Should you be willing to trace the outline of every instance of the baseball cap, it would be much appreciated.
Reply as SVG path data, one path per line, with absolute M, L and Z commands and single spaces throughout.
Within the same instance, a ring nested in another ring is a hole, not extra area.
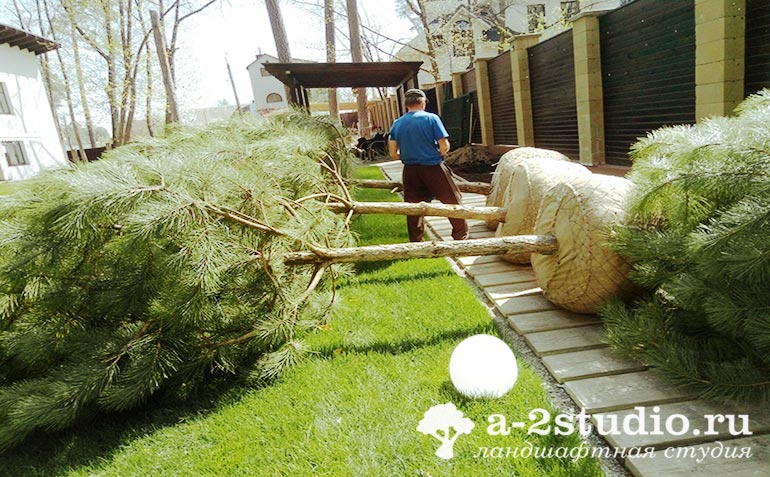
M 426 98 L 425 94 L 422 90 L 418 89 L 409 89 L 403 94 L 405 94 L 405 98 L 416 97 L 422 98 Z

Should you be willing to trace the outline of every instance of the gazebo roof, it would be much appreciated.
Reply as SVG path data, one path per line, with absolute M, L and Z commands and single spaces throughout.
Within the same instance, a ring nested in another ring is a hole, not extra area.
M 19 29 L 6 25 L 0 24 L 0 44 L 6 44 L 30 51 L 37 55 L 52 51 L 60 47 L 60 44 L 53 41 Z
M 286 85 L 291 87 L 300 86 L 304 88 L 379 87 L 397 87 L 416 76 L 423 62 L 373 62 L 371 63 L 264 63 L 263 65 L 267 71 Z

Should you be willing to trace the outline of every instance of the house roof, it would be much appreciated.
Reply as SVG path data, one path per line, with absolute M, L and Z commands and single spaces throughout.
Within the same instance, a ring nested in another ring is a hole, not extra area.
M 59 43 L 13 27 L 2 24 L 0 24 L 0 44 L 6 44 L 30 51 L 37 55 L 53 51 L 61 46 Z
M 417 75 L 422 64 L 421 60 L 416 62 L 382 62 L 360 63 L 265 63 L 264 66 L 268 72 L 290 87 L 301 86 L 305 88 L 378 87 L 397 87 Z

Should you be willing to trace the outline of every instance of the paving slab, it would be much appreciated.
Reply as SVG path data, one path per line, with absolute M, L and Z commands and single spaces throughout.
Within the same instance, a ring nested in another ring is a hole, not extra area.
M 497 255 L 489 255 L 487 256 L 468 256 L 455 258 L 457 262 L 461 267 L 466 268 L 472 265 L 477 265 L 491 263 L 500 263 L 504 261 Z
M 614 447 L 624 448 L 639 447 L 653 447 L 657 449 L 674 446 L 681 446 L 719 440 L 733 439 L 738 434 L 743 435 L 746 431 L 756 434 L 767 433 L 770 429 L 770 413 L 766 406 L 716 403 L 703 400 L 694 400 L 653 406 L 641 406 L 634 409 L 593 414 L 592 418 L 594 425 L 598 424 L 608 442 Z M 631 427 L 631 433 L 621 433 L 609 432 L 616 427 L 620 429 L 625 419 Z M 667 432 L 667 421 L 675 434 Z M 687 424 L 687 429 L 682 427 L 683 419 Z
M 560 383 L 571 380 L 641 371 L 648 369 L 644 365 L 638 362 L 624 357 L 609 347 L 543 356 L 543 363 L 553 377 Z
M 483 287 L 510 284 L 514 283 L 529 282 L 535 280 L 534 272 L 530 269 L 521 269 L 519 270 L 513 270 L 505 272 L 501 272 L 488 274 L 484 274 L 474 277 L 474 280 Z
M 530 333 L 523 336 L 538 356 L 544 356 L 552 354 L 591 349 L 608 346 L 603 341 L 603 329 L 601 325 L 593 325 L 580 327 Z
M 626 458 L 626 465 L 636 477 L 767 477 L 770 473 L 770 436 L 757 436 L 710 443 L 687 447 L 670 448 L 656 452 L 651 456 Z
M 696 395 L 693 391 L 671 384 L 652 371 L 646 371 L 568 381 L 564 384 L 564 388 L 580 408 L 585 408 L 586 412 L 590 414 L 631 408 L 638 406 L 661 404 L 679 401 L 690 400 Z
M 600 324 L 601 320 L 598 316 L 573 313 L 565 310 L 557 309 L 533 313 L 516 314 L 507 317 L 508 322 L 518 333 L 523 334 L 543 331 L 547 331 Z
M 502 314 L 506 316 L 516 314 L 530 313 L 558 309 L 558 307 L 554 305 L 540 293 L 536 295 L 519 296 L 497 300 L 493 300 L 495 305 Z
M 506 299 L 521 296 L 538 295 L 542 294 L 542 290 L 538 285 L 536 281 L 528 281 L 523 282 L 486 287 L 482 290 L 494 303 Z
M 467 273 L 472 276 L 488 274 L 493 273 L 512 272 L 520 270 L 526 270 L 528 267 L 517 266 L 504 261 L 497 261 L 484 264 L 472 265 L 465 268 Z

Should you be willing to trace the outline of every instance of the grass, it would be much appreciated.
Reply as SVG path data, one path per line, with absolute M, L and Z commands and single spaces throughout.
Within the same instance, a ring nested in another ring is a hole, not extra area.
M 331 328 L 311 336 L 310 343 L 319 353 L 288 372 L 275 384 L 257 389 L 240 386 L 221 389 L 218 382 L 184 405 L 161 396 L 143 411 L 95 418 L 71 431 L 39 436 L 9 455 L 1 456 L 0 475 L 141 476 L 500 476 L 602 476 L 597 460 L 560 458 L 498 459 L 473 457 L 480 447 L 524 448 L 527 442 L 539 447 L 576 447 L 581 443 L 577 436 L 527 436 L 524 430 L 513 430 L 509 436 L 491 436 L 486 433 L 487 416 L 500 413 L 513 420 L 528 421 L 527 413 L 536 407 L 552 410 L 539 378 L 521 362 L 519 380 L 511 393 L 498 400 L 466 400 L 457 394 L 448 378 L 448 360 L 455 346 L 466 337 L 480 333 L 496 334 L 491 318 L 467 284 L 441 259 L 359 264 L 356 273 L 339 283 L 340 308 L 331 322 Z M 477 425 L 473 432 L 456 440 L 454 460 L 445 461 L 433 455 L 439 441 L 415 431 L 418 423 L 430 406 L 451 401 Z M 404 217 L 367 216 L 357 218 L 354 224 L 362 243 L 402 242 L 407 239 Z M 397 200 L 386 191 L 359 191 L 359 200 Z M 380 173 L 374 168 L 364 168 L 361 175 L 371 177 Z

